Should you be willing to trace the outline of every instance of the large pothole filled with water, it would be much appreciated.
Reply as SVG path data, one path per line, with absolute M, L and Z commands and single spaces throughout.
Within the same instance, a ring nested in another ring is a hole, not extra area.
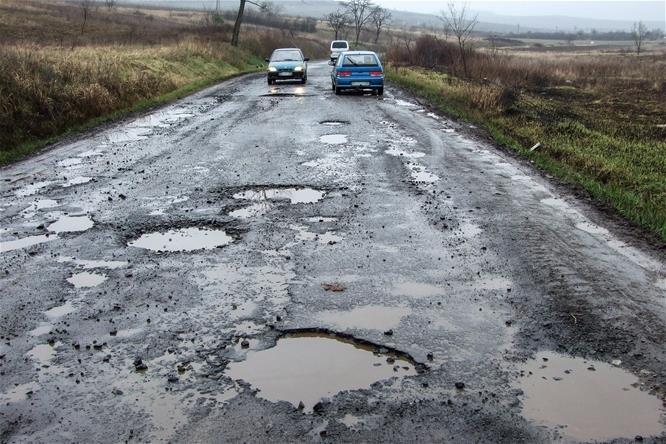
M 161 231 L 156 231 L 143 234 L 139 237 L 128 244 L 130 246 L 146 249 L 159 252 L 179 252 L 186 251 L 207 250 L 225 246 L 231 243 L 234 239 L 226 231 L 219 229 L 192 227 Z
M 666 429 L 660 421 L 664 413 L 659 399 L 640 388 L 640 382 L 636 376 L 618 367 L 598 361 L 569 357 L 552 352 L 541 352 L 532 360 L 527 362 L 521 370 L 519 386 L 524 391 L 523 415 L 530 420 L 550 426 L 560 428 L 561 433 L 576 440 L 608 440 L 616 438 L 633 438 L 639 435 L 643 437 L 661 435 Z
M 297 187 L 284 187 L 282 188 L 265 188 L 251 189 L 235 193 L 233 196 L 234 199 L 239 199 L 253 201 L 280 200 L 289 200 L 291 204 L 312 203 L 318 202 L 325 196 L 326 192 L 319 190 L 305 187 L 301 188 Z
M 425 370 L 425 366 L 415 361 L 407 354 L 346 336 L 320 331 L 299 331 L 289 333 L 279 338 L 274 347 L 262 350 L 248 352 L 244 361 L 234 362 L 228 365 L 225 375 L 232 379 L 245 381 L 258 391 L 257 396 L 273 402 L 286 401 L 310 413 L 319 401 L 334 396 L 342 391 L 368 389 L 376 382 L 393 378 L 402 378 L 415 375 Z

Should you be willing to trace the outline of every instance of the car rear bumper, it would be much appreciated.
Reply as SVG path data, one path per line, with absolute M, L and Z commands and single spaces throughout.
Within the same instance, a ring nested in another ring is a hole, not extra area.
M 284 80 L 303 79 L 306 73 L 302 71 L 300 72 L 289 72 L 283 71 L 285 72 L 268 72 L 268 80 Z
M 351 77 L 336 77 L 335 82 L 335 86 L 339 88 L 348 89 L 373 89 L 380 88 L 384 86 L 384 77 L 378 77 L 353 76 Z

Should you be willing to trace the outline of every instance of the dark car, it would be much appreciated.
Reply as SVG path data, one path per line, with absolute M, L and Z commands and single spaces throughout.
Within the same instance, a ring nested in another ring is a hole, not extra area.
M 304 57 L 301 49 L 295 48 L 285 48 L 281 49 L 276 49 L 272 54 L 270 58 L 265 61 L 269 63 L 267 77 L 269 86 L 279 80 L 300 80 L 304 85 L 307 80 L 307 63 L 310 58 Z
M 369 90 L 379 95 L 383 95 L 384 89 L 384 71 L 380 61 L 376 53 L 369 51 L 350 51 L 342 53 L 332 69 L 331 76 L 332 88 L 336 94 L 340 94 L 344 90 Z

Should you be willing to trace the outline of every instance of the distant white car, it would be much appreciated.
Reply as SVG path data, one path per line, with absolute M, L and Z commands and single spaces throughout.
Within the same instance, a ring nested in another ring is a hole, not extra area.
M 336 40 L 332 42 L 330 48 L 331 53 L 330 57 L 331 61 L 336 61 L 339 57 L 339 55 L 343 52 L 349 51 L 350 47 L 348 41 L 344 40 Z

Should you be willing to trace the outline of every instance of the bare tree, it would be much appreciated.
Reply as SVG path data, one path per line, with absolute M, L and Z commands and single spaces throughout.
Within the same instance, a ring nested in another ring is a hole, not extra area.
M 470 46 L 469 42 L 472 33 L 478 21 L 478 14 L 472 15 L 468 5 L 465 3 L 459 6 L 453 1 L 449 1 L 447 10 L 442 12 L 443 19 L 448 25 L 452 33 L 456 38 L 458 45 L 465 75 L 468 76 L 467 63 L 467 55 Z
M 80 0 L 79 5 L 81 9 L 82 15 L 82 20 L 83 18 L 81 29 L 81 35 L 84 35 L 85 27 L 91 11 L 95 5 L 94 4 L 94 0 Z
M 641 21 L 634 23 L 633 28 L 632 35 L 637 55 L 640 55 L 641 50 L 648 31 L 646 25 Z
M 116 0 L 104 0 L 104 4 L 107 8 L 109 10 L 113 10 L 116 5 Z
M 339 36 L 341 32 L 351 21 L 350 16 L 344 11 L 339 9 L 334 12 L 330 13 L 324 17 L 335 34 L 334 40 L 338 40 Z
M 370 19 L 375 29 L 375 36 L 374 43 L 377 44 L 382 28 L 388 24 L 392 18 L 392 14 L 388 9 L 377 6 L 372 9 L 371 17 Z
M 361 32 L 371 17 L 372 9 L 373 5 L 371 0 L 349 0 L 346 5 L 347 10 L 352 20 L 355 32 L 355 46 L 358 46 Z
M 246 3 L 249 3 L 259 7 L 260 9 L 264 10 L 266 7 L 266 2 L 258 3 L 251 0 L 240 0 L 240 2 L 237 17 L 234 26 L 231 43 L 234 46 L 238 46 L 240 30 L 243 18 Z

